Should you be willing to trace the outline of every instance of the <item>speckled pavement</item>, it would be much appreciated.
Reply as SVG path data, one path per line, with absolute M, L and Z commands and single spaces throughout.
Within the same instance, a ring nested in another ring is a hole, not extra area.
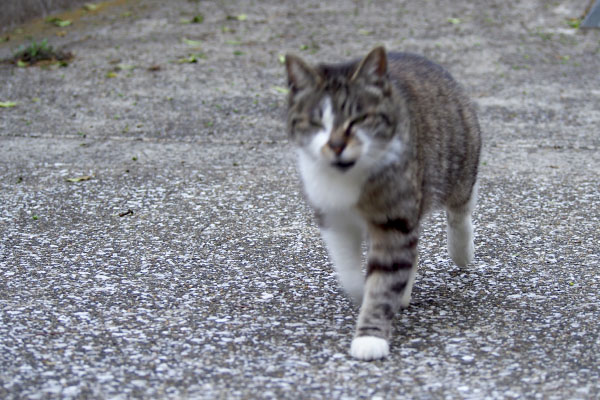
M 496 1 L 477 6 L 467 1 L 422 2 L 346 1 L 176 1 L 140 0 L 112 4 L 77 16 L 67 29 L 32 22 L 0 45 L 0 58 L 7 58 L 29 33 L 76 53 L 67 68 L 22 68 L 0 63 L 0 102 L 15 101 L 15 107 L 0 108 L 0 399 L 254 399 L 597 399 L 600 392 L 600 32 L 573 29 L 567 19 L 582 16 L 582 1 Z M 357 310 L 339 289 L 310 212 L 300 193 L 292 152 L 284 132 L 285 82 L 280 55 L 292 50 L 310 60 L 340 60 L 361 55 L 379 43 L 391 49 L 419 52 L 446 66 L 467 89 L 478 105 L 484 136 L 479 205 L 476 212 L 476 260 L 464 271 L 452 265 L 446 252 L 443 215 L 435 213 L 426 221 L 420 246 L 420 264 L 411 306 L 397 316 L 389 359 L 372 362 L 358 362 L 348 356 Z M 198 14 L 204 16 L 203 23 L 184 23 Z

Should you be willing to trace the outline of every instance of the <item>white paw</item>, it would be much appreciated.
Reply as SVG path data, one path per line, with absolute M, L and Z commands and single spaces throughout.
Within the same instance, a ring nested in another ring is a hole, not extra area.
M 351 346 L 350 355 L 355 358 L 366 361 L 378 359 L 387 357 L 389 353 L 389 345 L 387 340 L 378 337 L 370 336 L 361 336 L 353 339 Z
M 455 264 L 461 267 L 465 267 L 473 260 L 474 254 L 474 247 L 472 235 L 472 226 L 469 224 L 458 229 L 454 228 L 448 229 L 448 250 L 451 257 Z
M 460 243 L 449 241 L 449 251 L 451 258 L 456 265 L 460 267 L 465 267 L 470 264 L 474 257 L 474 245 L 472 241 Z

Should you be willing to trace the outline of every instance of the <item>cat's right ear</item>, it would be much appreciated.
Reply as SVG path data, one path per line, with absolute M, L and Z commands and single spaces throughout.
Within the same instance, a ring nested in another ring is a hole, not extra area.
M 315 87 L 319 82 L 320 78 L 317 72 L 300 58 L 294 55 L 289 54 L 285 56 L 285 62 L 287 73 L 289 87 L 292 92 L 296 92 L 303 89 Z
M 362 78 L 369 82 L 377 83 L 387 75 L 387 55 L 384 47 L 380 46 L 375 48 L 360 62 L 351 78 L 352 81 Z

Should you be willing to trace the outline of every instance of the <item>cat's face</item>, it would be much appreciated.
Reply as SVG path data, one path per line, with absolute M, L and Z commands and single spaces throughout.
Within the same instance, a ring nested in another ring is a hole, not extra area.
M 290 88 L 288 116 L 288 131 L 299 148 L 315 161 L 342 172 L 356 168 L 369 168 L 384 156 L 394 136 L 397 121 L 394 111 L 393 91 L 392 86 L 387 77 L 387 61 L 385 51 L 378 47 L 360 62 L 350 64 L 309 66 L 300 59 L 293 56 L 286 57 L 286 63 Z

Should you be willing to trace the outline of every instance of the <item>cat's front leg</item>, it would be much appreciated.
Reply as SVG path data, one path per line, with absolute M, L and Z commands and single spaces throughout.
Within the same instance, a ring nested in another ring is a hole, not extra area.
M 363 300 L 360 311 L 355 336 L 352 343 L 350 352 L 353 357 L 363 360 L 372 360 L 386 357 L 390 351 L 388 342 L 391 331 L 391 323 L 394 316 L 401 307 L 407 307 L 409 302 L 417 266 L 417 253 L 418 231 L 417 227 L 410 228 L 404 219 L 400 224 L 373 224 L 369 227 L 370 239 L 370 246 L 367 267 L 367 276 Z
M 362 301 L 365 280 L 362 270 L 362 245 L 364 234 L 364 224 L 357 215 L 351 212 L 331 212 L 333 213 L 324 214 L 319 218 L 319 222 L 322 236 L 325 242 L 332 262 L 338 275 L 338 280 L 345 291 L 355 303 L 360 305 Z

